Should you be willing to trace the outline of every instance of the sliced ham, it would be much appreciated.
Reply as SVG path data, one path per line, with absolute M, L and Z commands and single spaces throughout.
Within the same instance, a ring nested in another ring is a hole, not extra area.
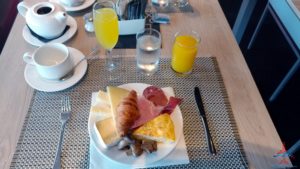
M 144 97 L 143 96 L 139 96 L 138 99 L 138 107 L 140 114 L 140 118 L 136 120 L 134 124 L 131 128 L 136 128 L 142 125 L 159 115 L 163 107 L 159 107 L 153 106 L 155 105 Z
M 161 88 L 154 86 L 150 86 L 145 89 L 144 88 L 143 95 L 143 96 L 153 103 L 156 106 L 166 106 L 168 102 L 168 100 L 163 91 Z
M 134 129 L 140 126 L 153 119 L 159 115 L 165 113 L 171 114 L 173 112 L 177 105 L 181 103 L 182 99 L 181 99 L 174 97 L 170 97 L 169 101 L 166 106 L 156 106 L 150 101 L 144 97 L 143 96 L 139 96 L 138 99 L 138 107 L 140 114 L 140 118 L 136 120 L 134 124 L 131 128 Z

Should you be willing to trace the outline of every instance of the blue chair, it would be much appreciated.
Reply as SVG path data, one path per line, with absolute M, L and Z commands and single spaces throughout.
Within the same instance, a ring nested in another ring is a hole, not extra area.
M 241 40 L 244 34 L 246 28 L 252 15 L 254 9 L 257 2 L 257 0 L 243 0 L 240 8 L 235 22 L 233 28 L 233 33 L 235 36 L 237 42 L 240 43 Z
M 269 100 L 271 102 L 275 100 L 288 82 L 300 67 L 300 52 L 299 54 L 300 46 L 300 21 L 298 17 L 292 7 L 289 5 L 288 0 L 269 0 L 266 6 L 257 26 L 253 35 L 252 36 L 248 46 L 249 50 L 252 46 L 256 38 L 267 15 L 268 14 L 270 13 L 279 27 L 285 38 L 291 47 L 293 51 L 297 58 L 296 62 L 293 65 L 280 83 L 272 94 Z
M 288 158 L 293 156 L 299 149 L 300 151 L 300 139 L 295 143 L 293 144 L 295 145 L 293 145 L 286 151 L 282 153 L 274 155 L 274 157 L 288 157 Z

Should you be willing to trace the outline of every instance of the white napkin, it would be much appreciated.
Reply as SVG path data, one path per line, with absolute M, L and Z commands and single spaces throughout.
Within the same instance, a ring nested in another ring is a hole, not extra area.
M 150 164 L 144 164 L 143 168 L 152 167 L 168 166 L 172 165 L 187 164 L 189 163 L 189 158 L 187 153 L 185 141 L 183 132 L 175 148 L 167 156 L 160 160 Z M 124 165 L 105 159 L 105 157 L 99 153 L 97 151 L 93 142 L 90 139 L 90 163 L 89 168 L 92 169 L 130 169 L 135 168 L 137 167 L 126 165 L 124 163 Z M 172 96 L 174 96 L 174 93 L 173 88 L 169 87 L 165 87 L 167 88 L 163 88 L 163 90 L 167 97 Z

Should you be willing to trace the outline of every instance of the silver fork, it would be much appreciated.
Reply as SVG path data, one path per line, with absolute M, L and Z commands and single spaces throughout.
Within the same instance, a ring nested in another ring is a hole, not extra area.
M 70 98 L 69 96 L 65 96 L 62 98 L 61 105 L 61 130 L 59 143 L 57 149 L 54 163 L 53 168 L 54 169 L 60 169 L 61 167 L 61 151 L 63 138 L 64 132 L 65 127 L 71 115 L 71 109 Z

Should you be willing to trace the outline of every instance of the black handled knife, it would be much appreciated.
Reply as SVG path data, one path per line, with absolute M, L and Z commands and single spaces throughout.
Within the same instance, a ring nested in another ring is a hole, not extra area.
M 201 118 L 204 126 L 206 139 L 207 145 L 208 145 L 209 153 L 214 155 L 215 153 L 216 155 L 216 150 L 214 144 L 209 130 L 207 121 L 205 113 L 205 111 L 202 100 L 200 91 L 198 87 L 195 87 L 194 90 L 195 99 L 197 104 L 198 109 L 200 113 Z

